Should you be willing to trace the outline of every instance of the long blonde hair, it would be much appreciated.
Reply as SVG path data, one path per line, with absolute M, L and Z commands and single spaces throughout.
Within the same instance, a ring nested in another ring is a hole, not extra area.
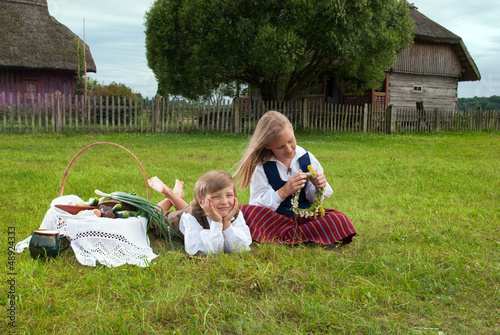
M 201 214 L 205 214 L 203 210 L 198 202 L 198 199 L 205 199 L 206 195 L 208 194 L 217 192 L 227 187 L 233 187 L 234 196 L 237 197 L 236 186 L 234 181 L 232 177 L 229 173 L 222 171 L 217 170 L 213 170 L 205 173 L 199 178 L 195 184 L 194 189 L 194 200 L 190 203 L 193 210 Z
M 263 163 L 269 160 L 273 155 L 272 151 L 266 148 L 266 147 L 273 139 L 281 134 L 284 130 L 289 129 L 293 130 L 293 126 L 286 116 L 276 111 L 268 111 L 260 118 L 253 135 L 241 159 L 238 164 L 237 170 L 233 176 L 237 182 L 240 182 L 240 189 L 246 189 L 250 183 L 251 178 L 256 167 L 259 163 Z

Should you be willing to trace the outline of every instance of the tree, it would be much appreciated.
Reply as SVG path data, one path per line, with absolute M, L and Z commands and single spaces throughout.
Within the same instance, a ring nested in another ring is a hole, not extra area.
M 474 110 L 480 107 L 484 110 L 500 110 L 500 96 L 482 97 L 478 97 L 476 96 L 472 98 L 458 98 L 458 102 L 457 106 L 458 110 Z
M 160 94 L 181 95 L 192 99 L 207 95 L 221 84 L 239 81 L 258 87 L 264 100 L 288 100 L 304 93 L 334 74 L 343 84 L 354 83 L 359 90 L 373 87 L 384 80 L 384 71 L 394 63 L 396 56 L 412 42 L 413 22 L 409 16 L 406 0 L 315 0 L 156 0 L 145 16 L 147 60 L 157 79 Z
M 203 101 L 207 101 L 213 105 L 221 103 L 225 99 L 238 97 L 242 95 L 245 96 L 248 94 L 248 87 L 242 87 L 237 83 L 233 82 L 231 83 L 224 83 L 220 84 L 217 88 L 211 91 L 209 95 L 201 97 Z
M 142 98 L 142 96 L 138 93 L 133 92 L 133 90 L 122 83 L 118 83 L 114 82 L 114 81 L 107 85 L 98 83 L 96 79 L 87 78 L 87 84 L 89 95 L 98 97 L 101 96 L 105 97 L 106 96 L 124 98 Z
M 138 100 L 141 104 L 142 97 L 140 93 L 135 93 L 132 89 L 121 83 L 112 82 L 107 85 L 99 83 L 97 79 L 87 77 L 87 83 L 88 97 L 98 99 L 102 97 L 104 101 L 108 96 L 110 101 L 113 101 L 122 107 L 117 109 L 116 114 L 101 114 L 100 104 L 96 109 L 95 114 L 97 123 L 103 116 L 103 120 L 108 116 L 108 122 L 111 122 L 115 116 L 124 122 L 130 121 L 130 109 Z

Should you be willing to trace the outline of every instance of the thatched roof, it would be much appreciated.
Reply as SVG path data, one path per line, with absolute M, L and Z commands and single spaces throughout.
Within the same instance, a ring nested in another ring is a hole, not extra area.
M 410 12 L 410 16 L 413 20 L 415 24 L 414 32 L 415 36 L 415 40 L 427 41 L 437 43 L 446 43 L 451 44 L 461 64 L 463 73 L 459 78 L 459 81 L 476 81 L 481 79 L 479 71 L 475 63 L 463 42 L 462 38 L 448 30 L 419 12 L 417 7 L 410 5 L 409 8 Z
M 74 41 L 79 37 L 65 26 L 60 23 L 49 14 L 47 0 L 0 0 L 0 68 L 51 69 L 77 71 L 78 65 L 78 59 Z M 96 72 L 96 67 L 88 46 L 86 45 L 87 72 Z M 79 45 L 83 45 L 82 40 Z

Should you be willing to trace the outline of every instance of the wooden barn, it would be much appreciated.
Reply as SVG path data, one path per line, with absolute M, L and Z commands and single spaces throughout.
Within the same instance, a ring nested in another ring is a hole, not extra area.
M 0 98 L 6 99 L 12 93 L 15 97 L 19 92 L 28 99 L 39 94 L 52 93 L 58 91 L 65 94 L 72 94 L 75 87 L 75 78 L 78 68 L 79 59 L 77 49 L 78 36 L 65 26 L 60 23 L 49 14 L 47 0 L 0 0 Z M 85 45 L 85 56 L 88 72 L 96 72 L 96 67 L 88 46 Z M 80 46 L 84 46 L 81 39 Z
M 396 108 L 407 108 L 416 109 L 417 103 L 427 109 L 457 110 L 458 83 L 464 81 L 475 81 L 480 80 L 480 72 L 461 38 L 455 34 L 420 13 L 415 6 L 409 5 L 410 15 L 415 24 L 414 33 L 414 43 L 407 48 L 397 59 L 393 66 L 387 70 L 386 79 L 380 91 L 367 92 L 363 97 L 346 94 L 342 94 L 342 103 L 353 103 L 360 104 L 376 102 L 382 103 L 386 106 L 391 104 Z

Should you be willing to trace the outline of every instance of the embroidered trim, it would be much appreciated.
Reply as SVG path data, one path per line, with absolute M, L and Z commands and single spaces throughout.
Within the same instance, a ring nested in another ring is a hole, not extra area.
M 116 240 L 134 247 L 136 246 L 133 244 L 124 236 L 120 234 L 109 233 L 100 231 L 94 231 L 90 230 L 83 232 L 77 233 L 74 239 L 75 240 L 77 240 L 83 238 L 87 238 L 94 237 L 102 239 Z

